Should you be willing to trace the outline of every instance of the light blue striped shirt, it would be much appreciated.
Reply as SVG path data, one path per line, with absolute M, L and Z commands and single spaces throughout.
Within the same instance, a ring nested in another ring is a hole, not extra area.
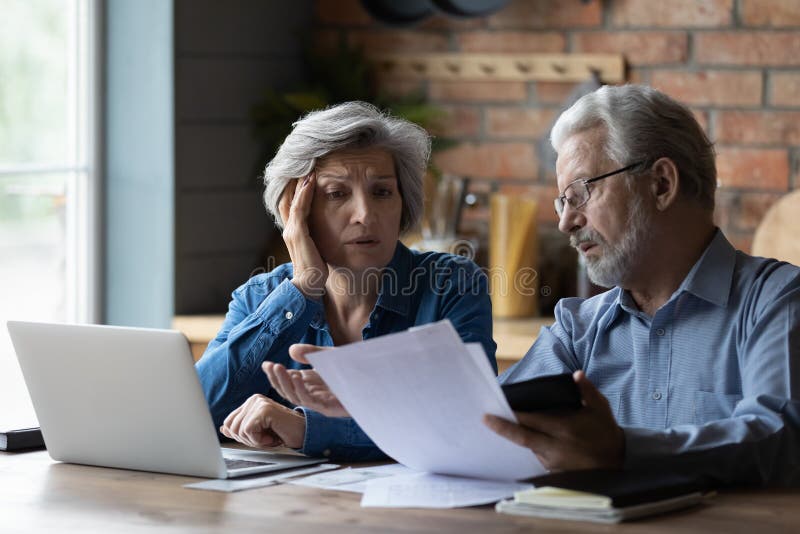
M 501 376 L 501 382 L 514 382 L 541 375 L 582 370 L 608 399 L 615 416 L 626 435 L 626 467 L 660 466 L 706 474 L 720 481 L 791 485 L 800 484 L 800 268 L 775 260 L 753 257 L 733 249 L 720 230 L 672 297 L 651 317 L 640 311 L 627 291 L 616 288 L 589 299 L 570 298 L 561 300 L 555 310 L 556 323 L 542 331 L 524 359 Z

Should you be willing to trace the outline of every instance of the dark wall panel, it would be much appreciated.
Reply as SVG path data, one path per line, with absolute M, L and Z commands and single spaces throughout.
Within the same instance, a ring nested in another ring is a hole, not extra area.
M 299 55 L 303 41 L 302 36 L 310 31 L 310 1 L 284 0 L 176 0 L 175 17 L 181 26 L 177 36 L 176 49 L 178 54 L 243 55 Z
M 192 190 L 206 188 L 243 188 L 258 189 L 261 183 L 259 175 L 261 171 L 255 163 L 260 154 L 259 147 L 253 140 L 249 125 L 245 124 L 214 124 L 201 123 L 179 125 L 176 132 L 177 141 L 176 150 L 176 188 L 184 190 Z
M 248 279 L 250 275 L 261 271 L 260 259 L 250 254 L 237 255 L 225 254 L 215 254 L 208 257 L 187 257 L 179 265 L 176 272 L 176 290 L 182 295 L 183 305 L 194 313 L 225 313 L 232 291 Z
M 268 88 L 279 89 L 286 88 L 304 79 L 301 51 L 312 24 L 312 0 L 175 0 L 175 314 L 224 313 L 232 289 L 244 282 L 253 270 L 261 267 L 270 244 L 280 237 L 261 202 L 261 188 L 257 163 L 261 148 L 251 134 L 250 111 Z
M 248 121 L 252 106 L 262 98 L 266 87 L 278 88 L 287 86 L 290 80 L 300 79 L 302 75 L 302 66 L 297 58 L 238 58 L 234 57 L 216 58 L 179 58 L 176 63 L 176 111 L 178 121 L 216 120 L 221 121 L 235 120 L 240 121 Z
M 264 239 L 259 241 L 260 236 L 266 236 L 274 225 L 264 209 L 257 191 L 244 190 L 240 191 L 196 192 L 182 194 L 182 211 L 177 220 L 179 245 L 178 250 L 179 255 L 207 254 L 211 252 L 226 253 L 239 253 L 263 249 L 265 245 Z

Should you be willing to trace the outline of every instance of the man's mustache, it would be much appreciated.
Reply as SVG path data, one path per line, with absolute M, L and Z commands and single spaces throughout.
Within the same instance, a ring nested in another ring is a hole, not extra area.
M 605 240 L 595 231 L 588 229 L 577 231 L 571 234 L 569 239 L 571 247 L 578 248 L 583 242 L 590 242 L 601 245 L 605 244 Z

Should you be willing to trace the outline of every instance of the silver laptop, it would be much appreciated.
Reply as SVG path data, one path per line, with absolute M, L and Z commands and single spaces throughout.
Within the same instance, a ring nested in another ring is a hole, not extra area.
M 9 321 L 7 325 L 49 454 L 55 461 L 213 478 L 227 478 L 321 463 L 326 460 L 293 455 L 221 448 L 193 362 L 188 341 L 177 331 L 103 326 L 53 324 Z

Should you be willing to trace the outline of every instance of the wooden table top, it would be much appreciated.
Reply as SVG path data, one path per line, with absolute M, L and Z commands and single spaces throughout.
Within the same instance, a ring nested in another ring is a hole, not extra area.
M 286 484 L 234 493 L 223 493 L 183 489 L 182 484 L 199 480 L 187 477 L 74 465 L 53 462 L 44 451 L 24 453 L 0 453 L 0 532 L 115 532 L 226 532 L 238 534 L 250 532 L 319 532 L 332 533 L 389 532 L 562 532 L 693 533 L 702 532 L 751 533 L 794 532 L 800 525 L 800 490 L 742 491 L 723 492 L 706 505 L 675 513 L 619 525 L 607 525 L 511 516 L 495 513 L 491 506 L 446 510 L 360 508 L 360 494 L 315 489 Z

